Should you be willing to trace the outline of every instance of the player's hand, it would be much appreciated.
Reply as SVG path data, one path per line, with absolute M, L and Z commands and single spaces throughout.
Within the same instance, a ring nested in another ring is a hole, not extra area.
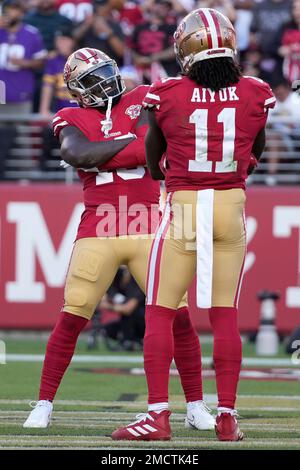
M 20 68 L 26 68 L 28 64 L 27 60 L 15 57 L 10 57 L 9 61 L 11 65 L 16 66 Z
M 93 14 L 90 14 L 86 15 L 86 16 L 84 20 L 84 25 L 88 27 L 91 27 L 94 21 L 94 16 Z
M 49 111 L 40 111 L 40 112 L 42 119 L 46 121 L 47 122 L 51 122 L 54 116 L 54 114 Z
M 98 34 L 105 34 L 109 35 L 112 34 L 112 31 L 106 20 L 102 17 L 98 16 L 94 18 L 94 24 L 93 22 L 94 29 L 97 33 Z
M 258 161 L 254 155 L 252 154 L 251 153 L 250 162 L 247 170 L 247 174 L 249 175 L 253 173 L 255 169 L 258 165 Z
M 107 300 L 106 299 L 102 299 L 100 303 L 100 308 L 107 310 L 113 310 L 113 304 Z
M 134 61 L 135 65 L 138 66 L 147 66 L 151 65 L 151 57 L 147 56 L 135 56 Z

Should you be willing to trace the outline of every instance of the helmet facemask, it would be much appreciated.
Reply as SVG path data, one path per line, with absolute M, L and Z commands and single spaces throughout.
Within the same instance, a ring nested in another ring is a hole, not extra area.
M 125 85 L 120 75 L 118 67 L 114 61 L 107 61 L 107 62 L 95 65 L 85 72 L 81 74 L 76 78 L 68 82 L 68 87 L 71 93 L 75 92 L 80 95 L 81 104 L 85 107 L 103 107 L 107 105 L 109 98 L 113 99 L 121 95 L 125 90 Z

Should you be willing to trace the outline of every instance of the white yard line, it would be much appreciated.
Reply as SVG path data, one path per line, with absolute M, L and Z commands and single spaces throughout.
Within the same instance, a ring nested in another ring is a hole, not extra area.
M 93 400 L 55 400 L 55 405 L 74 406 L 96 406 L 109 408 L 111 406 L 117 406 L 124 407 L 125 405 L 128 407 L 134 407 L 145 406 L 147 400 L 125 401 L 115 401 Z M 281 400 L 300 401 L 300 395 L 259 395 L 261 394 L 249 395 L 241 394 L 238 396 L 239 400 L 250 399 L 262 399 Z M 21 405 L 23 404 L 28 405 L 32 398 L 27 398 L 23 399 L 0 399 L 0 404 L 7 405 Z M 217 401 L 217 396 L 214 394 L 205 394 L 204 397 L 205 401 L 209 402 L 209 403 Z M 171 405 L 175 407 L 176 406 L 185 406 L 183 401 L 171 401 Z M 88 413 L 87 411 L 78 410 L 77 413 L 83 412 Z M 109 410 L 102 412 L 111 413 Z M 118 409 L 117 413 L 121 413 Z M 94 414 L 94 411 L 89 412 Z
M 136 356 L 128 355 L 88 355 L 78 354 L 73 357 L 72 362 L 75 363 L 95 363 L 100 364 L 111 363 L 122 364 L 126 363 L 131 364 L 143 363 L 143 355 Z M 277 366 L 290 366 L 299 367 L 299 365 L 293 365 L 290 358 L 249 358 L 245 357 L 243 360 L 243 366 L 268 366 L 272 367 Z M 44 354 L 6 354 L 6 358 L 7 362 L 43 362 L 44 358 Z M 212 357 L 202 357 L 202 365 L 210 365 L 212 361 Z
M 296 432 L 299 433 L 300 431 L 300 425 L 296 428 L 293 424 L 293 429 L 289 426 L 284 426 L 282 425 L 278 427 L 276 422 L 276 429 L 274 429 L 274 423 L 270 424 L 266 423 L 262 424 L 255 424 L 246 422 L 249 420 L 244 420 L 241 422 L 241 426 L 244 430 L 257 431 L 261 431 L 273 433 L 283 433 L 292 434 Z M 55 419 L 52 424 L 51 429 L 53 429 L 53 426 L 59 426 L 59 428 L 63 428 L 70 429 L 78 428 L 79 429 L 83 427 L 89 429 L 99 430 L 103 428 L 103 429 L 107 429 L 111 424 L 101 422 L 98 419 L 97 422 L 93 424 L 87 423 L 78 422 L 78 419 L 74 417 L 72 420 L 62 420 L 62 421 Z M 1 416 L 0 419 L 0 425 L 3 425 L 11 427 L 19 426 L 23 423 L 23 419 L 19 418 L 19 419 L 1 421 Z M 181 422 L 175 422 L 172 419 L 172 427 L 173 431 L 179 431 L 184 429 L 183 414 L 182 417 Z M 113 421 L 121 422 L 121 419 L 115 420 L 110 420 L 110 422 Z M 90 437 L 100 437 L 95 435 Z

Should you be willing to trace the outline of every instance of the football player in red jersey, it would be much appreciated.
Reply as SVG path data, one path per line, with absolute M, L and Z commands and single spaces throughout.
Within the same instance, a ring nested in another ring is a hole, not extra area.
M 148 384 L 150 409 L 155 410 L 155 403 L 168 402 L 168 375 L 173 353 L 172 329 L 179 301 L 197 273 L 197 305 L 208 310 L 214 338 L 214 360 L 218 397 L 218 413 L 215 430 L 219 440 L 237 441 L 243 438 L 236 419 L 235 401 L 242 356 L 241 341 L 238 328 L 238 305 L 246 248 L 246 230 L 244 221 L 245 181 L 263 151 L 265 139 L 265 127 L 269 108 L 275 106 L 275 98 L 269 86 L 261 80 L 242 76 L 235 57 L 235 30 L 227 18 L 214 9 L 198 9 L 186 16 L 179 25 L 175 35 L 175 52 L 182 69 L 182 76 L 163 80 L 153 84 L 144 101 L 144 107 L 149 109 L 150 126 L 146 138 L 146 154 L 148 167 L 155 180 L 164 178 L 159 161 L 166 152 L 165 177 L 168 196 L 166 207 L 153 243 L 149 262 L 147 285 L 146 329 L 144 342 L 145 370 Z M 114 439 L 133 439 L 128 426 L 115 431 Z M 144 423 L 154 426 L 157 418 L 153 413 Z M 168 420 L 169 414 L 165 411 L 165 428 L 169 426 Z
M 54 134 L 60 138 L 62 156 L 67 163 L 77 168 L 83 186 L 85 209 L 80 222 L 65 284 L 64 306 L 48 342 L 41 380 L 39 401 L 24 424 L 24 427 L 48 427 L 52 411 L 52 403 L 63 376 L 71 360 L 78 336 L 91 318 L 99 301 L 110 285 L 120 265 L 126 264 L 140 286 L 145 293 L 148 260 L 152 237 L 158 222 L 158 209 L 160 190 L 159 182 L 153 180 L 146 168 L 144 138 L 147 128 L 147 114 L 142 109 L 142 102 L 148 90 L 149 86 L 141 86 L 127 94 L 116 63 L 100 51 L 86 48 L 77 51 L 70 56 L 65 66 L 64 77 L 69 90 L 81 107 L 75 108 L 64 108 L 57 113 L 53 120 Z M 212 429 L 215 421 L 203 402 L 201 375 L 201 352 L 198 338 L 191 322 L 183 295 L 174 324 L 174 358 L 179 372 L 187 403 L 186 426 L 201 429 Z M 169 431 L 161 435 L 158 428 L 150 431 L 146 429 L 134 433 L 145 439 L 149 435 L 160 438 L 169 438 Z M 161 402 L 160 407 L 165 410 L 166 404 Z

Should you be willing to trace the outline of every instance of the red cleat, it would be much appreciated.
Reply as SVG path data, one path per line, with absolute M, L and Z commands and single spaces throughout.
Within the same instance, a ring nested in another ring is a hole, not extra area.
M 232 414 L 224 412 L 217 416 L 216 420 L 215 431 L 217 436 L 220 441 L 238 441 L 242 440 L 244 436 L 243 432 L 239 428 L 238 423 L 236 418 L 237 414 L 236 413 Z
M 137 420 L 122 428 L 120 428 L 113 432 L 111 437 L 115 440 L 133 440 L 138 441 L 171 440 L 171 430 L 169 422 L 170 411 L 165 410 L 159 413 L 157 413 L 152 411 L 147 413 L 140 414 L 136 416 Z

